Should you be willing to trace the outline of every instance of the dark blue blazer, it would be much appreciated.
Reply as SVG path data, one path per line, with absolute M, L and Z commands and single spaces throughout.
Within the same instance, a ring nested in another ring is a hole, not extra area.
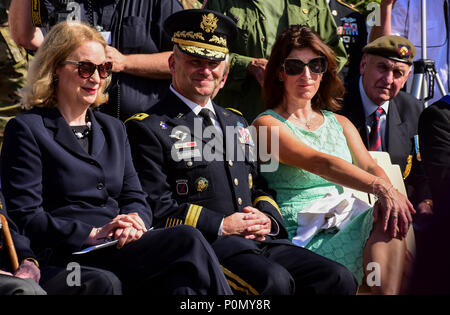
M 66 121 L 57 109 L 35 108 L 9 121 L 5 129 L 0 165 L 2 189 L 10 218 L 19 226 L 22 233 L 30 238 L 32 247 L 37 253 L 50 248 L 52 253 L 64 256 L 83 247 L 84 243 L 93 227 L 101 227 L 121 213 L 137 212 L 149 228 L 152 222 L 152 215 L 131 160 L 130 148 L 123 123 L 118 120 L 100 112 L 88 111 L 92 125 L 91 154 L 84 151 Z

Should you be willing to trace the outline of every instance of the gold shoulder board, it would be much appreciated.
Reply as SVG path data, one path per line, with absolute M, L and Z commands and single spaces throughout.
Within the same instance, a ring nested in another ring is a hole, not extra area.
M 124 123 L 125 123 L 131 120 L 138 120 L 140 121 L 148 117 L 149 117 L 149 115 L 145 113 L 138 113 L 134 115 L 127 119 L 126 119 Z
M 225 108 L 235 113 L 241 115 L 239 116 L 243 116 L 243 114 L 239 111 L 233 108 Z

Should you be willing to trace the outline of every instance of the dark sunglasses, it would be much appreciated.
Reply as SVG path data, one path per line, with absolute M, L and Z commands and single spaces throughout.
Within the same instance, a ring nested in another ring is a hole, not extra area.
M 312 73 L 317 74 L 323 74 L 327 69 L 327 61 L 325 57 L 321 56 L 316 58 L 311 59 L 308 63 L 304 63 L 304 62 L 298 59 L 285 59 L 283 66 L 285 73 L 290 76 L 302 74 L 306 65 Z
M 102 64 L 97 65 L 91 62 L 87 61 L 64 61 L 63 64 L 68 64 L 77 65 L 78 67 L 78 73 L 80 77 L 86 79 L 91 77 L 94 73 L 97 68 L 100 78 L 105 79 L 111 75 L 113 66 L 111 62 L 106 62 Z

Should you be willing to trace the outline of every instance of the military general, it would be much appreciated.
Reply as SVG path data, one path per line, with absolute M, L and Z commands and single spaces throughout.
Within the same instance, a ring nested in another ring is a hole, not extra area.
M 148 112 L 135 115 L 126 121 L 134 163 L 154 214 L 154 224 L 159 227 L 168 227 L 181 224 L 190 225 L 201 231 L 216 252 L 225 275 L 235 294 L 355 294 L 357 284 L 352 274 L 343 266 L 290 243 L 278 206 L 263 182 L 256 158 L 256 141 L 250 131 L 246 120 L 237 111 L 218 106 L 212 102 L 211 97 L 223 78 L 229 43 L 236 35 L 236 25 L 231 19 L 217 12 L 206 10 L 186 10 L 175 13 L 166 20 L 164 26 L 175 45 L 169 60 L 172 82 L 169 95 Z

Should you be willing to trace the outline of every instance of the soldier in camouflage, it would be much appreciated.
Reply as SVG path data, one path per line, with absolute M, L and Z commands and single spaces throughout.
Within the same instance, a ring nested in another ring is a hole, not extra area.
M 10 35 L 8 24 L 7 8 L 8 8 L 11 0 L 0 0 L 0 141 L 2 140 L 4 127 L 9 119 L 21 111 L 19 92 L 19 89 L 23 87 L 26 79 L 27 63 L 27 55 L 25 50 L 15 44 Z

